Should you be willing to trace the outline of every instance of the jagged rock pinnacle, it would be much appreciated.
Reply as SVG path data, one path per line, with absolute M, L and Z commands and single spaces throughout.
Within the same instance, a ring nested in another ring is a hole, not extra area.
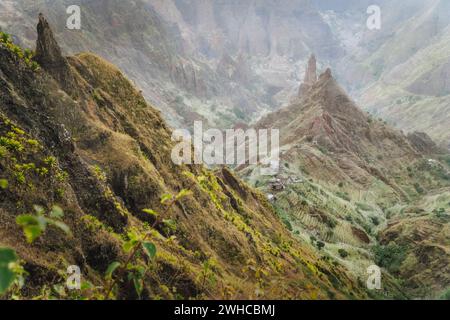
M 304 80 L 300 87 L 298 96 L 301 96 L 313 86 L 317 81 L 317 63 L 316 58 L 314 54 L 312 54 L 308 61 L 307 68 L 305 74 Z
M 36 55 L 35 60 L 45 69 L 49 67 L 59 66 L 65 64 L 65 59 L 62 55 L 61 49 L 58 44 L 50 27 L 48 22 L 41 12 L 39 15 L 39 22 L 37 26 L 37 30 L 38 36 L 36 46 Z
M 70 66 L 66 58 L 62 54 L 61 49 L 56 40 L 48 22 L 41 12 L 39 15 L 39 21 L 37 27 L 37 31 L 38 35 L 36 45 L 36 52 L 35 61 L 56 80 L 67 93 L 72 94 L 74 87 L 75 79 Z
M 317 65 L 316 58 L 314 54 L 312 54 L 308 62 L 306 73 L 305 72 L 304 84 L 313 85 L 317 80 Z

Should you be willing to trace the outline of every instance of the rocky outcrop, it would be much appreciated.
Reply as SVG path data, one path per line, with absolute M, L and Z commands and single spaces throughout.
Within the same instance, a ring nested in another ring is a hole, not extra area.
M 62 55 L 61 49 L 55 39 L 52 31 L 46 18 L 41 13 L 39 16 L 39 22 L 37 26 L 38 37 L 36 45 L 36 61 L 38 61 L 42 67 L 46 68 L 51 67 L 58 66 L 62 66 L 66 64 L 66 60 Z
M 240 83 L 245 84 L 243 83 L 248 83 L 251 79 L 252 75 L 252 71 L 245 56 L 243 54 L 239 54 L 235 60 L 228 54 L 224 54 L 220 60 L 218 64 L 217 69 L 218 74 L 224 75 L 229 80 Z
M 305 74 L 304 80 L 300 87 L 299 92 L 299 96 L 301 96 L 305 94 L 317 81 L 317 63 L 316 58 L 314 54 L 312 54 L 308 61 L 307 68 Z
M 308 64 L 305 76 L 304 83 L 309 85 L 313 85 L 317 80 L 317 71 L 316 58 L 314 54 L 312 54 L 308 62 Z
M 68 94 L 72 93 L 75 80 L 69 64 L 67 60 L 62 54 L 60 47 L 56 40 L 48 22 L 42 13 L 39 16 L 39 22 L 37 26 L 37 30 L 38 36 L 36 44 L 36 50 L 35 61 L 39 63 L 41 67 L 49 73 L 63 88 Z
M 422 132 L 415 132 L 408 134 L 407 138 L 413 147 L 417 150 L 422 153 L 434 153 L 439 151 L 439 149 L 435 143 L 426 133 Z
M 362 180 L 358 178 L 364 175 L 365 179 L 374 179 L 382 182 L 401 198 L 405 197 L 404 193 L 390 177 L 389 170 L 397 170 L 399 162 L 418 160 L 418 155 L 424 154 L 433 149 L 432 142 L 422 135 L 415 135 L 408 138 L 400 132 L 388 126 L 381 121 L 375 120 L 362 111 L 346 93 L 333 77 L 331 69 L 327 68 L 317 79 L 316 72 L 316 61 L 313 55 L 309 61 L 304 83 L 301 88 L 301 95 L 294 104 L 263 117 L 257 124 L 257 128 L 280 128 L 281 145 L 287 146 L 296 145 L 311 145 L 319 149 L 321 157 L 328 158 L 330 163 L 341 163 L 343 158 L 352 165 L 336 170 L 326 166 L 320 166 L 320 172 L 314 172 L 318 168 L 306 168 L 317 178 L 333 179 L 340 181 L 350 179 L 357 183 Z M 293 158 L 306 157 L 297 153 L 296 149 L 292 147 Z M 323 176 L 326 170 L 327 174 Z

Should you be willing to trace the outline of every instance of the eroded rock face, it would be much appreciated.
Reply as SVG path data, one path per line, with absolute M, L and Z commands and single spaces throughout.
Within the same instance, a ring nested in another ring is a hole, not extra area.
M 438 151 L 438 148 L 434 141 L 425 133 L 421 132 L 414 132 L 409 134 L 408 135 L 407 137 L 410 142 L 414 148 L 420 152 L 427 153 L 432 153 Z
M 39 22 L 37 26 L 37 30 L 38 36 L 36 44 L 36 52 L 35 61 L 55 79 L 59 82 L 65 91 L 70 94 L 74 85 L 75 81 L 73 74 L 72 74 L 70 66 L 67 60 L 62 54 L 61 49 L 56 40 L 48 22 L 42 13 L 39 16 Z
M 52 31 L 47 20 L 45 18 L 43 14 L 39 14 L 39 22 L 37 26 L 38 37 L 36 45 L 36 61 L 40 63 L 42 67 L 51 67 L 64 65 L 66 61 L 62 54 L 61 50 L 58 44 L 55 39 Z
M 314 54 L 312 54 L 308 62 L 307 68 L 305 74 L 304 82 L 301 85 L 299 91 L 299 96 L 301 96 L 305 94 L 317 81 L 317 63 L 316 58 Z
M 313 85 L 317 80 L 317 71 L 316 58 L 314 54 L 312 54 L 308 62 L 308 65 L 307 70 L 305 76 L 304 83 L 309 85 Z

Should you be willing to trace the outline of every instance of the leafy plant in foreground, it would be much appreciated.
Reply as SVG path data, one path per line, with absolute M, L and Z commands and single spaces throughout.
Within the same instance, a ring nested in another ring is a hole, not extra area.
M 8 181 L 5 179 L 0 179 L 0 189 L 7 189 L 8 185 Z
M 0 296 L 7 292 L 15 283 L 22 288 L 24 280 L 23 276 L 25 272 L 19 262 L 16 253 L 13 249 L 7 248 L 0 248 Z
M 135 231 L 128 232 L 128 240 L 123 245 L 123 250 L 129 255 L 124 263 L 115 261 L 110 264 L 105 273 L 105 278 L 106 282 L 105 289 L 105 298 L 109 299 L 119 280 L 125 278 L 133 283 L 135 290 L 140 298 L 144 287 L 144 281 L 150 268 L 155 261 L 157 250 L 156 245 L 149 241 L 153 233 L 149 232 L 144 235 Z M 161 197 L 161 204 L 165 205 L 165 211 L 161 214 L 151 209 L 145 209 L 142 211 L 155 218 L 151 228 L 153 231 L 158 225 L 162 225 L 165 230 L 172 230 L 176 229 L 176 224 L 173 220 L 165 219 L 171 209 L 178 201 L 192 194 L 189 190 L 183 189 L 175 196 L 170 194 L 166 194 Z M 137 261 L 140 252 L 143 252 L 151 264 L 143 264 Z M 116 273 L 116 277 L 112 276 Z
M 440 297 L 441 300 L 450 300 L 450 288 L 449 288 L 443 292 Z
M 27 214 L 21 215 L 16 218 L 16 223 L 22 227 L 23 231 L 28 243 L 32 243 L 46 231 L 48 224 L 58 228 L 66 233 L 66 234 L 71 235 L 70 228 L 61 220 L 64 215 L 63 211 L 59 206 L 54 206 L 47 216 L 43 207 L 35 205 L 34 209 L 36 213 L 35 215 Z

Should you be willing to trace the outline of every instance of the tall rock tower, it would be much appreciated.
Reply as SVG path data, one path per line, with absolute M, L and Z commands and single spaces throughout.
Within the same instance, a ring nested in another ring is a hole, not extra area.
M 300 87 L 299 92 L 299 97 L 301 96 L 313 86 L 317 81 L 317 63 L 316 58 L 314 54 L 312 54 L 308 61 L 307 68 L 305 74 L 304 80 Z
M 56 40 L 47 20 L 45 18 L 41 13 L 39 16 L 39 21 L 37 28 L 38 37 L 36 43 L 36 50 L 35 61 L 56 80 L 67 93 L 77 95 L 73 91 L 75 80 L 69 64 L 66 58 L 62 54 L 61 49 Z

